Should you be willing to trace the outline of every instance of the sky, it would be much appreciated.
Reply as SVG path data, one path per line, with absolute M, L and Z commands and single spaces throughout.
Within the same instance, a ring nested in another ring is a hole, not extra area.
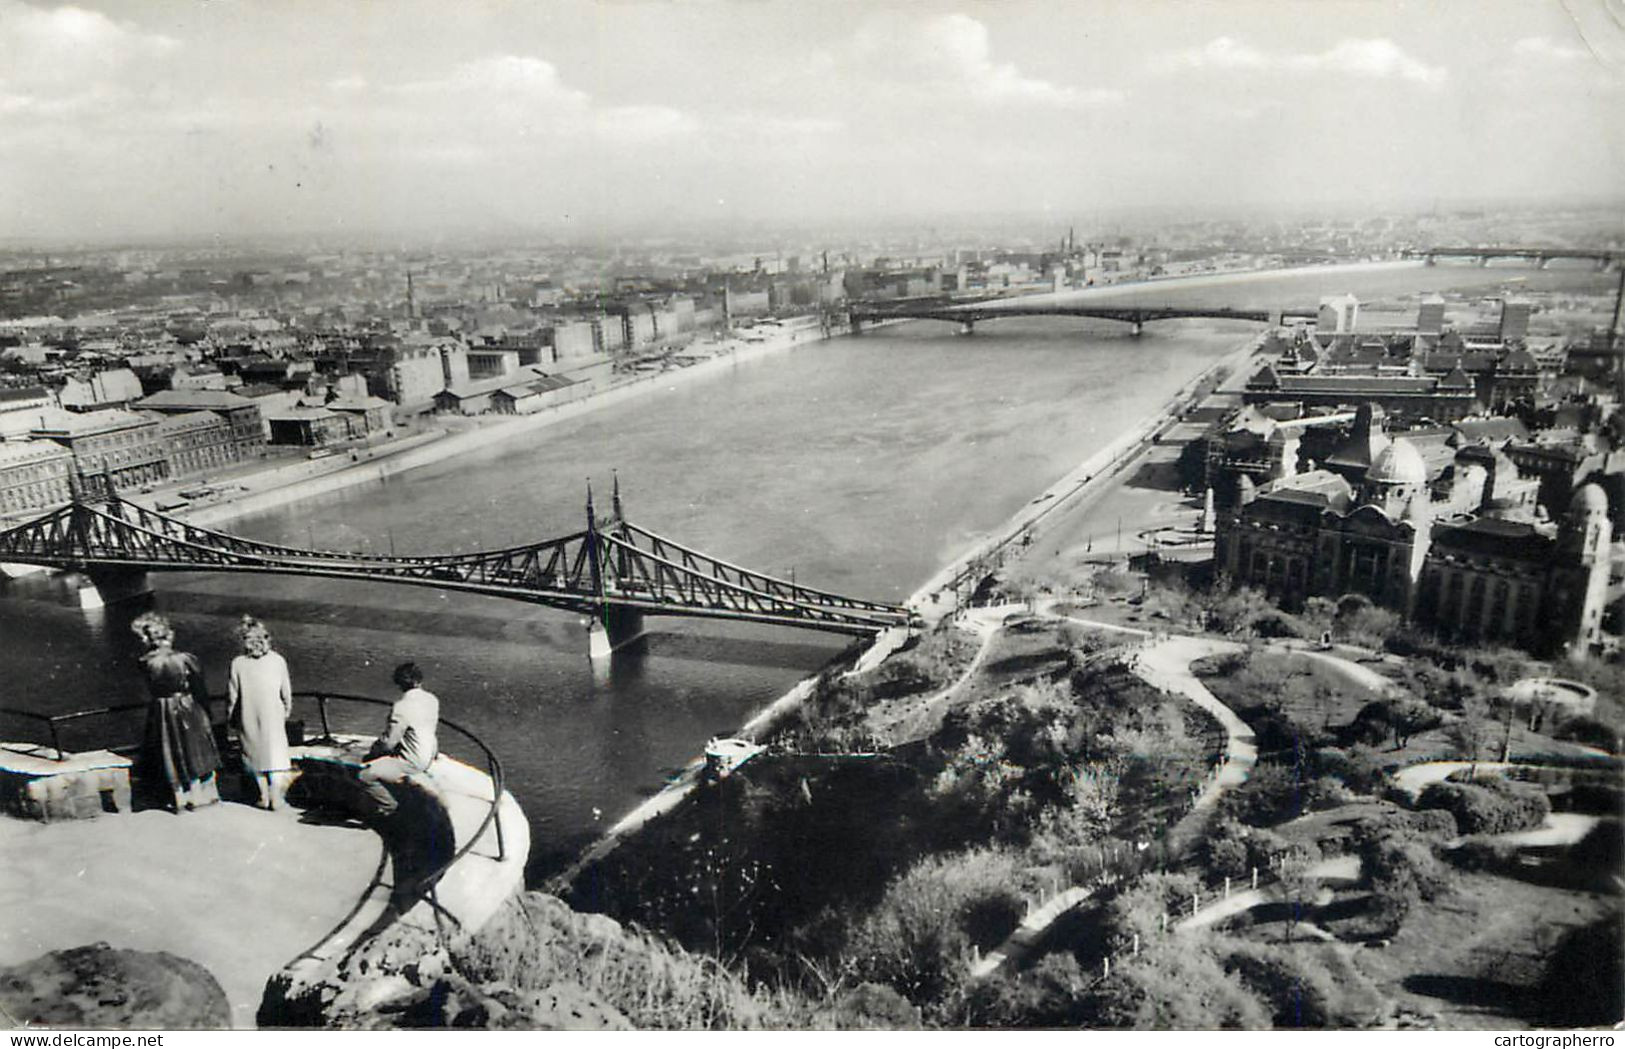
M 0 232 L 43 238 L 329 232 L 692 226 L 718 220 L 850 225 L 902 217 L 973 217 L 990 209 L 1089 217 L 1119 209 L 1402 208 L 1483 199 L 1620 198 L 1625 177 L 1625 0 L 999 0 L 995 2 L 800 0 L 128 0 L 71 4 L 0 0 Z

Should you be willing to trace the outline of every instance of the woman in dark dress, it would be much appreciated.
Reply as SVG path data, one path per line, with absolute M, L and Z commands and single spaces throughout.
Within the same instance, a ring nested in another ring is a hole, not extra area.
M 178 813 L 219 801 L 215 773 L 220 761 L 205 704 L 207 692 L 201 664 L 193 654 L 173 651 L 173 632 L 166 619 L 154 613 L 145 613 L 132 622 L 132 629 L 147 648 L 140 661 L 152 696 L 147 715 L 143 761 L 149 773 L 166 781 Z

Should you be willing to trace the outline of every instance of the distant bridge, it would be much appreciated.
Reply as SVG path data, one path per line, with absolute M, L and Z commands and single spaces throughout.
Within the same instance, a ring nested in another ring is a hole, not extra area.
M 1139 335 L 1147 322 L 1185 318 L 1200 318 L 1248 321 L 1279 326 L 1287 318 L 1316 318 L 1319 310 L 1308 308 L 1277 310 L 1256 310 L 1165 305 L 1157 306 L 1093 306 L 1064 303 L 955 304 L 938 302 L 925 304 L 881 305 L 854 305 L 849 312 L 853 333 L 860 332 L 864 323 L 897 319 L 937 320 L 957 324 L 961 334 L 972 334 L 978 322 L 1012 317 L 1057 316 L 1105 319 L 1130 324 L 1134 335 Z
M 1543 269 L 1556 259 L 1592 260 L 1600 272 L 1616 267 L 1625 256 L 1625 252 L 1605 249 L 1579 249 L 1544 247 L 1493 246 L 1488 247 L 1436 247 L 1408 250 L 1402 253 L 1404 258 L 1422 258 L 1427 265 L 1434 265 L 1440 259 L 1476 259 L 1480 266 L 1488 266 L 1492 260 L 1513 258 L 1535 262 Z
M 617 482 L 611 517 L 598 518 L 589 488 L 585 531 L 503 550 L 424 556 L 385 556 L 283 547 L 202 528 L 122 499 L 105 476 L 78 479 L 72 503 L 36 519 L 0 533 L 0 561 L 82 571 L 97 589 L 81 598 L 94 605 L 106 594 L 144 590 L 145 573 L 158 570 L 280 574 L 408 584 L 512 599 L 591 615 L 589 650 L 599 658 L 640 634 L 644 615 L 688 616 L 790 626 L 862 637 L 911 620 L 907 608 L 820 591 L 739 567 L 665 539 L 624 519 Z

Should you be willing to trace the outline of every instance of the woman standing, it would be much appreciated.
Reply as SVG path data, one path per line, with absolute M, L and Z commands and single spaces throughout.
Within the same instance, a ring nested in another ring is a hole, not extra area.
M 151 698 L 147 716 L 143 759 L 148 771 L 166 781 L 177 813 L 219 801 L 215 775 L 219 761 L 205 702 L 208 696 L 201 664 L 193 654 L 173 651 L 174 632 L 165 618 L 149 611 L 133 621 L 132 630 L 147 649 L 141 659 Z
M 237 726 L 243 749 L 243 762 L 258 789 L 261 806 L 275 811 L 286 806 L 286 794 L 292 775 L 285 723 L 292 710 L 291 680 L 285 659 L 271 649 L 271 638 L 265 626 L 252 616 L 244 615 L 236 633 L 245 653 L 233 659 L 230 670 L 228 723 Z

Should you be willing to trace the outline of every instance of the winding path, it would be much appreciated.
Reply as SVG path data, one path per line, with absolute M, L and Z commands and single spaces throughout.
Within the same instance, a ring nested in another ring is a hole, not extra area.
M 1199 814 L 1203 818 L 1225 791 L 1245 782 L 1257 760 L 1256 738 L 1251 728 L 1201 684 L 1189 668 L 1191 662 L 1217 653 L 1239 651 L 1245 646 L 1232 642 L 1177 635 L 1154 640 L 1146 631 L 1063 615 L 1056 617 L 1091 627 L 1140 636 L 1148 641 L 1132 663 L 1134 673 L 1153 687 L 1185 696 L 1220 721 L 1226 731 L 1226 756 L 1218 774 L 1206 784 L 1182 824 Z M 971 978 L 983 978 L 1026 956 L 1060 918 L 1088 899 L 1099 885 L 1071 886 L 1029 914 L 1001 946 L 976 961 L 971 968 Z

